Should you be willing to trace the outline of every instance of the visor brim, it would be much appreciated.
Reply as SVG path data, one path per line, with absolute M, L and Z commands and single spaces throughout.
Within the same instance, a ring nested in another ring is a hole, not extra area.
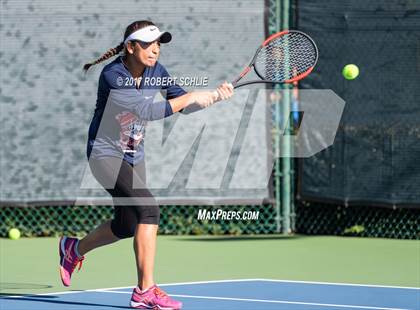
M 159 39 L 160 43 L 168 43 L 172 40 L 172 36 L 169 32 L 166 32 L 162 33 L 162 34 Z
M 168 43 L 171 41 L 172 37 L 172 35 L 168 32 L 163 32 L 156 36 L 150 37 L 147 39 L 142 39 L 144 40 L 138 39 L 138 40 L 145 43 L 149 43 L 153 42 L 157 40 L 159 40 L 160 43 Z

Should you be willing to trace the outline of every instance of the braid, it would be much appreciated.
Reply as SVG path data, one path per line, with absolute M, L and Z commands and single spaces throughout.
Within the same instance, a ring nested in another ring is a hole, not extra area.
M 86 72 L 90 67 L 108 59 L 120 53 L 124 48 L 124 42 L 121 42 L 119 45 L 114 48 L 109 49 L 109 50 L 100 57 L 94 61 L 90 63 L 88 63 L 83 66 L 83 70 Z
M 83 67 L 84 71 L 86 72 L 90 67 L 108 59 L 120 53 L 124 48 L 124 42 L 121 42 L 117 47 L 109 49 L 109 50 L 100 57 L 94 61 L 90 63 L 85 64 Z M 139 29 L 141 29 L 148 26 L 155 25 L 153 22 L 146 20 L 142 20 L 140 21 L 136 21 L 132 23 L 128 26 L 127 27 L 124 34 L 124 40 L 132 33 Z

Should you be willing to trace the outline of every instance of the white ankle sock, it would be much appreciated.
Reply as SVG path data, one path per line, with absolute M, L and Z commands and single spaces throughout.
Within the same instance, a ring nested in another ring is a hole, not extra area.
M 144 293 L 145 293 L 152 287 L 154 286 L 152 286 L 144 290 L 142 290 L 138 285 L 137 287 L 138 291 L 143 294 Z

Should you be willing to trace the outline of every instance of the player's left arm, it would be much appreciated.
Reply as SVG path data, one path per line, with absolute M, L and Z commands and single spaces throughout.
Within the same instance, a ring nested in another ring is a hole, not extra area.
M 185 101 L 181 99 L 183 98 L 181 98 L 177 100 L 173 100 L 173 99 L 185 96 L 185 100 L 187 102 L 188 92 L 184 90 L 181 86 L 179 86 L 176 82 L 171 76 L 166 69 L 162 66 L 162 77 L 166 77 L 167 81 L 170 81 L 167 83 L 163 84 L 162 89 L 166 94 L 166 98 L 167 100 L 171 100 L 172 102 L 181 101 Z M 179 112 L 184 113 L 184 115 L 187 108 L 188 108 L 188 104 L 186 104 L 186 106 L 181 108 L 180 110 L 176 111 L 178 109 L 174 109 L 174 113 Z M 184 106 L 184 104 L 181 105 Z
M 162 66 L 162 77 L 166 78 L 167 83 L 162 84 L 162 88 L 166 93 L 166 99 L 169 100 L 177 98 L 186 94 L 187 94 L 187 90 L 186 92 L 182 87 L 177 84 L 175 80 L 171 77 L 167 70 Z

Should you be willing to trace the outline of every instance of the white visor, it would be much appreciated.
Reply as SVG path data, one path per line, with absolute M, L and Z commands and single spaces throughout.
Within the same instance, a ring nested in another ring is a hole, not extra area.
M 149 43 L 159 39 L 161 43 L 167 43 L 171 41 L 172 37 L 170 33 L 168 32 L 162 32 L 155 26 L 147 26 L 147 27 L 140 29 L 129 35 L 124 41 L 125 46 L 129 41 L 136 40 L 143 42 Z

